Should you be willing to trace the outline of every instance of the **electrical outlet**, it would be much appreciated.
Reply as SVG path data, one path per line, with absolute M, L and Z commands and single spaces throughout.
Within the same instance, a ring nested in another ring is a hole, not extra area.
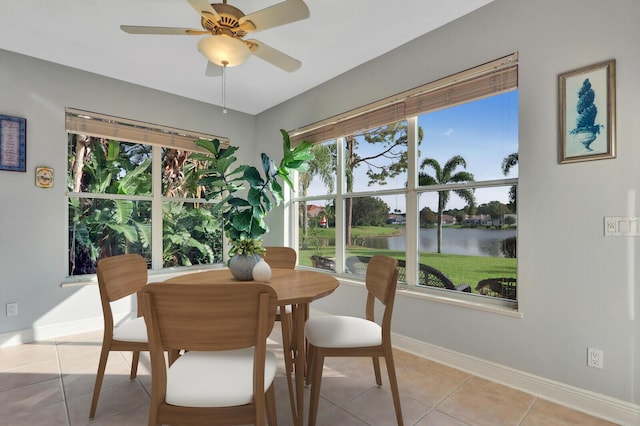
M 17 302 L 12 302 L 14 303 L 7 303 L 6 308 L 6 315 L 9 316 L 17 316 L 18 314 L 18 306 Z
M 587 365 L 594 368 L 603 369 L 603 351 L 598 349 L 588 348 L 588 354 Z

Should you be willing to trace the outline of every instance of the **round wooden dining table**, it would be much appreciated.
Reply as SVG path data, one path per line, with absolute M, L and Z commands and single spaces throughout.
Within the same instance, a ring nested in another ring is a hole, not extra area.
M 292 306 L 293 328 L 292 348 L 295 373 L 295 407 L 292 406 L 293 420 L 295 425 L 303 426 L 304 412 L 304 384 L 305 378 L 306 346 L 304 334 L 304 326 L 308 315 L 310 302 L 330 294 L 338 287 L 339 281 L 332 275 L 325 273 L 307 270 L 285 269 L 278 269 L 274 268 L 268 283 L 276 292 L 281 309 L 288 305 Z M 230 271 L 225 268 L 176 276 L 165 281 L 169 283 L 200 284 L 210 284 L 236 282 L 241 285 L 243 281 L 238 281 L 232 276 Z M 291 381 L 287 385 L 292 386 Z

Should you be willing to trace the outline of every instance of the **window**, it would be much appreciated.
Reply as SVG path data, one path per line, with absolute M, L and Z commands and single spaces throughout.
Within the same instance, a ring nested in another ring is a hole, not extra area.
M 323 268 L 327 264 L 338 273 L 364 276 L 368 259 L 374 254 L 386 254 L 399 260 L 399 281 L 415 290 L 494 303 L 516 307 L 517 271 L 516 248 L 517 235 L 518 131 L 517 54 L 478 67 L 291 133 L 294 140 L 318 141 L 317 149 L 326 149 L 330 156 L 317 158 L 315 166 L 299 179 L 308 190 L 298 192 L 293 199 L 299 214 L 298 242 L 300 249 L 300 264 Z M 335 171 L 335 185 L 327 184 L 326 171 Z
M 200 150 L 193 142 L 199 138 L 214 139 L 211 135 L 198 134 L 87 112 L 67 109 L 68 151 L 68 252 L 69 276 L 94 274 L 99 258 L 128 253 L 140 253 L 153 269 L 214 263 L 222 261 L 222 236 L 220 216 L 213 209 L 215 200 L 206 200 L 198 181 L 198 169 L 207 165 L 191 158 L 191 153 Z
M 310 172 L 300 175 L 298 179 L 298 193 L 302 198 L 295 204 L 298 218 L 297 229 L 294 234 L 298 236 L 298 264 L 305 266 L 311 266 L 324 269 L 335 270 L 336 237 L 335 205 L 336 201 L 335 194 L 337 183 L 336 166 L 337 156 L 337 145 L 335 140 L 313 145 L 314 160 L 310 162 Z

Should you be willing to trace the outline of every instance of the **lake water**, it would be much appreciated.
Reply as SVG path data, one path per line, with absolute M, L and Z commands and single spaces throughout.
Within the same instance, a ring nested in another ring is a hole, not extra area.
M 492 257 L 504 257 L 501 251 L 502 240 L 506 238 L 516 236 L 516 229 L 501 230 L 472 228 L 445 228 L 443 230 L 442 253 Z M 386 237 L 369 237 L 356 242 L 360 245 L 363 240 L 366 247 L 404 251 L 406 247 L 406 235 Z M 419 235 L 419 251 L 424 252 L 437 252 L 437 228 L 420 228 Z

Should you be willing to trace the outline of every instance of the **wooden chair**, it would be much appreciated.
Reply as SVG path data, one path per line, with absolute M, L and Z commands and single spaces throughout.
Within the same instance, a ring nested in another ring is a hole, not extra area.
M 138 317 L 121 323 L 115 326 L 110 303 L 125 297 L 138 293 L 147 283 L 147 264 L 143 257 L 137 254 L 129 254 L 110 257 L 99 260 L 97 267 L 97 275 L 104 320 L 104 330 L 102 348 L 95 383 L 89 417 L 94 418 L 101 389 L 108 357 L 110 351 L 133 351 L 130 379 L 136 378 L 140 351 L 148 351 L 147 335 L 146 328 L 140 307 L 138 305 Z
M 148 331 L 152 369 L 152 389 L 149 425 L 173 424 L 188 425 L 243 425 L 248 424 L 265 425 L 267 418 L 270 426 L 277 426 L 275 395 L 273 383 L 277 367 L 276 356 L 266 350 L 267 338 L 274 325 L 277 297 L 275 291 L 267 284 L 230 282 L 229 284 L 192 284 L 156 283 L 146 286 L 141 293 L 141 300 Z M 164 351 L 185 350 L 171 365 L 167 368 Z
M 344 316 L 327 316 L 311 318 L 306 323 L 305 332 L 310 348 L 310 373 L 311 393 L 308 426 L 315 426 L 318 407 L 324 358 L 329 356 L 342 357 L 357 356 L 355 357 L 372 356 L 376 383 L 382 385 L 379 361 L 379 356 L 385 358 L 398 426 L 403 426 L 403 421 L 399 393 L 392 351 L 390 329 L 398 275 L 397 260 L 386 256 L 375 255 L 369 260 L 366 275 L 366 285 L 368 292 L 366 304 L 366 319 Z M 374 308 L 377 300 L 385 306 L 381 326 L 374 321 Z
M 278 306 L 276 313 L 276 321 L 280 321 L 281 324 L 283 349 L 286 377 L 287 375 L 289 394 L 292 410 L 292 414 L 294 418 L 296 414 L 295 409 L 296 404 L 292 385 L 291 384 L 294 365 L 293 360 L 293 331 L 292 308 L 289 304 L 283 307 Z M 297 261 L 297 253 L 293 248 L 280 246 L 265 246 L 266 251 L 263 258 L 268 265 L 272 268 L 291 269 L 295 269 Z
M 265 246 L 266 251 L 263 257 L 266 263 L 270 265 L 271 268 L 294 269 L 297 261 L 297 253 L 293 248 L 280 246 Z

